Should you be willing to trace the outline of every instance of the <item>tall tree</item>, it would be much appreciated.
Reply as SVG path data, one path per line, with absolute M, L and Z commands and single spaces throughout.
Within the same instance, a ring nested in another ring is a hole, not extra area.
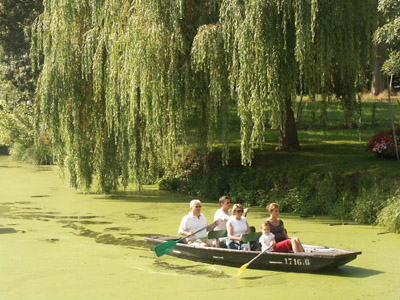
M 32 56 L 37 67 L 43 54 L 43 65 L 39 82 L 37 107 L 42 123 L 47 125 L 51 133 L 59 163 L 69 174 L 74 187 L 90 187 L 96 174 L 102 191 L 109 191 L 116 188 L 120 179 L 125 187 L 131 177 L 141 184 L 157 177 L 161 167 L 167 169 L 175 159 L 177 146 L 187 145 L 188 130 L 193 130 L 188 121 L 192 115 L 198 120 L 198 127 L 194 130 L 201 149 L 206 152 L 216 129 L 221 129 L 224 140 L 224 163 L 228 158 L 227 127 L 229 105 L 236 105 L 241 124 L 241 151 L 243 164 L 251 164 L 254 148 L 263 146 L 266 128 L 271 127 L 281 132 L 280 147 L 287 149 L 298 149 L 299 145 L 292 107 L 296 96 L 296 88 L 302 83 L 311 94 L 335 92 L 343 98 L 344 107 L 352 107 L 356 84 L 361 81 L 363 49 L 361 40 L 369 33 L 367 15 L 373 1 L 275 0 L 147 0 L 92 0 L 84 1 L 62 0 L 44 0 L 44 12 L 35 24 L 32 48 Z M 349 31 L 353 40 L 349 43 L 344 40 Z M 346 57 L 355 61 L 346 61 Z
M 296 95 L 296 87 L 303 83 L 303 89 L 308 90 L 313 100 L 318 92 L 326 95 L 335 93 L 342 102 L 346 124 L 350 124 L 357 104 L 355 94 L 362 88 L 371 61 L 372 45 L 371 39 L 376 12 L 376 0 L 355 1 L 293 0 L 259 1 L 224 0 L 221 5 L 221 27 L 224 33 L 228 55 L 231 90 L 237 93 L 238 110 L 241 121 L 242 145 L 242 163 L 250 163 L 254 146 L 261 145 L 264 140 L 264 131 L 268 119 L 271 126 L 280 130 L 280 149 L 299 149 L 299 144 L 292 108 Z
M 160 166 L 166 167 L 173 161 L 176 147 L 184 142 L 187 115 L 191 106 L 197 100 L 190 91 L 193 80 L 190 58 L 191 44 L 199 26 L 216 20 L 217 15 L 211 1 L 153 0 L 72 1 L 68 0 L 53 1 L 45 0 L 43 13 L 36 24 L 32 56 L 38 60 L 40 53 L 44 53 L 44 62 L 38 90 L 40 115 L 51 130 L 59 163 L 69 171 L 72 186 L 90 187 L 93 174 L 97 174 L 103 191 L 115 189 L 121 176 L 123 185 L 127 186 L 130 175 L 140 184 L 158 175 Z

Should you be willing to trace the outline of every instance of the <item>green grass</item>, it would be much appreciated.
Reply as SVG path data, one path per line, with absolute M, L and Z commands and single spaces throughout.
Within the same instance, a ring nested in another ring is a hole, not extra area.
M 356 128 L 345 128 L 345 122 L 341 104 L 338 100 L 329 102 L 326 117 L 327 130 L 323 130 L 322 119 L 322 104 L 319 100 L 313 104 L 311 102 L 303 101 L 302 106 L 302 112 L 299 120 L 298 135 L 300 144 L 319 143 L 328 141 L 330 142 L 335 141 L 339 143 L 346 143 L 346 141 L 350 141 L 367 143 L 373 135 L 382 130 L 389 130 L 392 128 L 389 106 L 388 100 L 373 100 L 366 98 L 362 103 L 361 125 L 360 129 Z M 228 138 L 232 147 L 240 143 L 240 121 L 234 106 L 230 108 Z M 271 130 L 269 125 L 266 123 L 265 140 L 267 146 L 271 144 L 276 146 L 278 144 L 279 132 L 276 130 Z M 400 107 L 397 101 L 392 101 L 392 106 L 394 114 L 394 121 L 397 127 L 400 127 Z M 189 138 L 189 142 L 195 141 L 198 137 L 193 129 Z M 315 105 L 314 109 L 315 113 L 315 120 L 314 125 L 311 121 L 311 117 L 313 109 L 313 105 Z M 221 136 L 217 133 L 215 137 L 215 146 L 221 140 Z M 299 104 L 297 101 L 294 106 L 294 113 L 296 118 Z M 375 118 L 372 123 L 372 112 L 375 104 Z M 195 128 L 196 121 L 192 120 L 190 123 Z M 358 115 L 354 119 L 358 127 Z

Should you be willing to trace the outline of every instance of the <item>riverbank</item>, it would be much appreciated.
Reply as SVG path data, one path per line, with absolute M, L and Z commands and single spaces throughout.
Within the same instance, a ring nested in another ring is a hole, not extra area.
M 400 247 L 399 235 L 382 233 L 380 228 L 358 225 L 328 226 L 336 221 L 326 218 L 303 218 L 293 215 L 282 215 L 290 234 L 299 236 L 303 242 L 363 251 L 361 255 L 354 261 L 334 272 L 310 274 L 264 271 L 247 269 L 241 279 L 237 279 L 237 268 L 203 264 L 166 256 L 158 258 L 148 248 L 142 237 L 155 234 L 176 235 L 181 217 L 189 211 L 188 204 L 190 196 L 162 191 L 150 186 L 139 192 L 132 189 L 109 195 L 90 195 L 78 193 L 66 187 L 60 180 L 54 167 L 36 166 L 13 162 L 0 156 L 0 262 L 1 274 L 0 296 L 1 300 L 22 299 L 60 300 L 91 299 L 191 299 L 240 298 L 265 299 L 270 297 L 278 300 L 293 299 L 304 299 L 317 300 L 394 299 L 400 294 L 400 259 L 397 254 Z M 253 207 L 248 217 L 249 223 L 257 227 L 266 217 L 265 208 Z M 218 206 L 217 200 L 204 199 L 203 212 L 210 220 Z M 269 289 L 284 290 L 280 295 L 269 293 Z M 11 228 L 16 231 L 5 233 L 6 228 Z
M 387 200 L 392 197 L 400 185 L 399 173 L 400 165 L 397 161 L 389 159 L 381 159 L 366 151 L 364 142 L 344 141 L 340 143 L 326 141 L 317 143 L 306 143 L 302 145 L 302 150 L 296 153 L 278 152 L 272 148 L 256 151 L 252 166 L 241 166 L 239 153 L 233 149 L 231 153 L 231 158 L 228 165 L 222 166 L 221 155 L 218 151 L 200 158 L 196 155 L 188 155 L 187 159 L 175 167 L 175 172 L 169 172 L 159 183 L 161 189 L 180 192 L 215 199 L 225 194 L 229 195 L 234 202 L 265 207 L 267 203 L 276 202 L 280 203 L 282 211 L 306 216 L 325 215 L 342 220 L 350 220 L 366 224 L 375 224 L 378 214 L 385 205 Z

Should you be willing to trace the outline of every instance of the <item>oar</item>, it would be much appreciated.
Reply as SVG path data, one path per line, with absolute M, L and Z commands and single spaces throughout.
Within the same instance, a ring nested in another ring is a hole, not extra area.
M 207 225 L 201 228 L 189 235 L 181 238 L 177 240 L 173 240 L 167 241 L 156 246 L 155 249 L 155 250 L 157 257 L 159 257 L 171 251 L 175 248 L 176 244 L 189 237 L 209 227 L 211 225 Z
M 258 258 L 270 248 L 271 247 L 267 248 L 263 251 L 261 252 L 247 263 L 241 266 L 238 272 L 238 277 L 240 277 L 240 276 L 247 268 L 250 264 Z

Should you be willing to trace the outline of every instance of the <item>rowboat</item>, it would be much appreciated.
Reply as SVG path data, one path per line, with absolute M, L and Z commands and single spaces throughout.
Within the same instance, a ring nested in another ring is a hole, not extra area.
M 302 244 L 306 252 L 300 253 L 291 253 L 265 252 L 249 266 L 249 268 L 265 270 L 277 270 L 297 272 L 313 272 L 325 269 L 334 268 L 341 266 L 353 260 L 362 253 L 360 251 L 346 250 L 328 247 Z M 224 248 L 206 247 L 201 247 L 190 245 L 183 243 L 177 243 L 172 250 L 167 253 L 169 255 L 189 260 L 235 267 L 239 267 L 248 262 L 260 253 L 259 251 L 237 250 L 233 250 Z M 150 249 L 154 251 L 156 246 L 169 241 L 175 241 L 180 238 L 175 237 L 154 236 L 150 237 L 145 237 L 149 245 Z

